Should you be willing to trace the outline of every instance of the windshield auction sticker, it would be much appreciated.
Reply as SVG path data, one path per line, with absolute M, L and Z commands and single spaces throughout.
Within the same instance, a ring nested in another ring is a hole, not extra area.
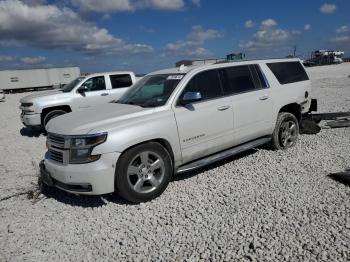
M 167 80 L 181 80 L 182 79 L 184 75 L 169 75 L 167 78 Z

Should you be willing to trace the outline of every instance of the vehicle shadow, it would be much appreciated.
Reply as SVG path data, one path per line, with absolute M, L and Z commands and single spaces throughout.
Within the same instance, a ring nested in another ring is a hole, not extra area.
M 73 207 L 91 208 L 95 208 L 104 206 L 109 203 L 113 203 L 119 205 L 139 205 L 134 203 L 129 202 L 120 197 L 115 193 L 99 196 L 95 196 L 77 195 L 66 192 L 56 188 L 52 187 L 41 191 L 43 195 L 48 198 L 52 198 L 59 202 L 69 205 Z M 236 160 L 253 154 L 257 152 L 257 149 L 253 149 L 246 151 L 239 154 L 198 169 L 193 171 L 188 172 L 181 174 L 175 175 L 173 181 L 178 181 L 188 179 L 206 171 L 213 169 L 228 163 Z
M 259 149 L 251 149 L 246 151 L 219 161 L 195 170 L 186 172 L 181 174 L 176 174 L 173 179 L 173 181 L 178 181 L 188 179 L 198 175 L 209 170 L 219 167 L 228 163 L 239 159 L 247 156 L 255 154 L 258 150 Z M 264 149 L 266 149 L 265 148 L 261 146 L 257 148 Z
M 34 129 L 26 127 L 24 127 L 20 130 L 20 134 L 23 136 L 30 137 L 38 137 L 42 135 L 45 136 L 46 134 L 42 130 L 38 129 Z
M 91 208 L 95 208 L 104 206 L 108 204 L 109 202 L 114 203 L 120 205 L 133 205 L 133 203 L 128 202 L 120 197 L 116 193 L 98 196 L 77 195 L 65 192 L 59 189 L 53 187 L 40 191 L 47 198 L 52 198 L 59 202 L 69 205 L 73 207 Z

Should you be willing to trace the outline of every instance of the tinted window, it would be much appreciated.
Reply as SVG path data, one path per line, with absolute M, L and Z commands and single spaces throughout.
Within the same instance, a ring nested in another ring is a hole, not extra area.
M 130 75 L 129 74 L 126 74 L 122 75 L 111 75 L 110 78 L 111 84 L 113 89 L 119 88 L 123 88 L 128 87 L 132 85 L 132 80 Z
M 93 91 L 104 90 L 106 89 L 105 80 L 104 76 L 99 76 L 91 78 L 86 81 L 85 81 L 83 85 L 88 88 L 88 91 Z
M 183 93 L 183 95 L 187 92 L 200 92 L 202 97 L 202 100 L 206 100 L 216 98 L 224 95 L 222 91 L 220 82 L 218 72 L 217 70 L 211 70 L 209 71 L 202 72 L 194 76 L 190 81 L 186 87 Z
M 302 65 L 298 62 L 279 62 L 277 63 L 268 63 L 267 65 L 271 70 L 274 74 L 280 83 L 281 84 L 285 84 L 302 81 L 309 80 L 309 79 Z
M 224 88 L 225 95 L 229 95 L 255 90 L 256 88 L 250 71 L 249 66 L 235 66 L 237 67 L 233 67 L 221 69 L 222 75 L 223 88 Z

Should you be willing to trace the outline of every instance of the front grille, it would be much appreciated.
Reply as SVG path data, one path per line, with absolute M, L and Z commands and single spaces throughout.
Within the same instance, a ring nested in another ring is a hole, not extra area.
M 65 138 L 62 136 L 57 135 L 50 133 L 48 133 L 47 139 L 49 143 L 50 144 L 54 145 L 56 147 L 60 148 L 64 148 L 65 146 Z
M 54 161 L 64 164 L 68 164 L 69 155 L 69 151 L 68 147 L 69 141 L 64 136 L 51 133 L 48 133 L 47 137 L 48 153 L 48 158 Z
M 64 162 L 63 152 L 56 151 L 50 148 L 48 151 L 49 155 L 48 156 L 50 157 L 48 158 L 57 162 L 62 163 Z

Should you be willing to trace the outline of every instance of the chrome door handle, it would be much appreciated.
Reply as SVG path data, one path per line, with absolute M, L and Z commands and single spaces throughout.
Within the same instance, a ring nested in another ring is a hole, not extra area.
M 259 100 L 263 100 L 261 101 L 269 99 L 269 96 L 267 95 L 263 95 L 265 96 L 260 97 Z
M 108 96 L 110 94 L 108 93 L 102 93 L 101 96 Z
M 230 106 L 228 105 L 220 107 L 217 109 L 220 111 L 224 111 L 230 108 Z

